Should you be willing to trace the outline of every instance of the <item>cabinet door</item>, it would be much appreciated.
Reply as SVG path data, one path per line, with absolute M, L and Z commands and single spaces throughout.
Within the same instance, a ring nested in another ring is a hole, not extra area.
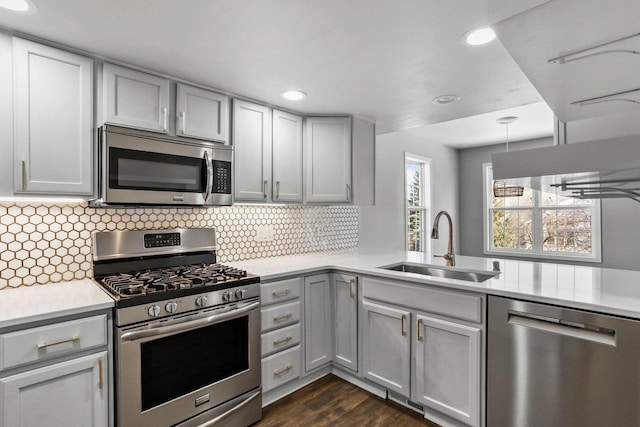
M 273 201 L 302 202 L 303 198 L 302 175 L 302 117 L 277 110 L 273 110 L 273 153 L 272 158 L 273 172 Z
M 306 131 L 304 144 L 305 190 L 305 197 L 307 202 L 351 202 L 351 117 L 306 117 Z
M 73 427 L 100 427 L 108 425 L 107 352 L 102 352 L 0 379 L 0 405 L 3 409 L 0 415 L 0 427 L 39 427 L 43 425 Z
M 111 64 L 105 63 L 103 67 L 103 104 L 104 122 L 119 125 L 165 133 L 168 132 L 169 96 L 170 80 Z
M 236 200 L 253 201 L 270 201 L 269 189 L 271 176 L 271 126 L 270 109 L 264 106 L 244 101 L 233 99 L 233 129 L 234 161 L 234 196 Z
M 228 131 L 229 122 L 228 107 L 228 97 L 224 95 L 206 90 L 178 83 L 177 88 L 176 135 L 185 136 L 227 143 L 229 142 Z
M 332 346 L 332 335 L 330 281 L 327 274 L 313 276 L 305 277 L 305 304 L 304 308 L 305 312 L 305 370 L 308 371 L 331 362 Z
M 334 311 L 334 347 L 333 362 L 357 372 L 358 370 L 358 333 L 357 311 L 358 307 L 357 288 L 357 277 L 338 274 L 332 274 L 333 281 L 332 296 Z
M 14 144 L 16 164 L 14 171 L 14 187 L 16 192 L 33 193 L 90 195 L 92 191 L 93 91 L 93 61 L 88 58 L 21 39 L 13 38 L 14 58 Z
M 416 343 L 416 363 L 415 400 L 448 416 L 472 426 L 479 426 L 480 384 L 480 365 L 481 361 L 480 348 L 480 329 L 426 316 L 416 315 L 417 326 L 415 335 Z
M 363 300 L 362 336 L 363 350 L 362 348 L 363 371 L 364 377 L 390 390 L 407 397 L 410 397 L 410 336 L 409 332 L 410 322 L 410 312 L 404 310 Z

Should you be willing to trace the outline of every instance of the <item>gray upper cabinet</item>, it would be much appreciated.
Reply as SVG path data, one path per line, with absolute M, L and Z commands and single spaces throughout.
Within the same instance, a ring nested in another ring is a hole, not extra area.
M 178 83 L 177 88 L 176 127 L 176 134 L 180 136 L 186 136 L 225 143 L 229 143 L 229 100 L 227 96 L 207 90 Z
M 234 151 L 234 197 L 236 201 L 271 201 L 271 193 L 270 189 L 272 144 L 271 131 L 271 112 L 269 108 L 264 106 L 245 101 L 233 99 L 233 124 L 232 128 Z
M 306 129 L 304 144 L 305 192 L 305 200 L 310 203 L 343 203 L 352 201 L 351 174 L 351 160 L 352 122 L 350 117 L 307 117 L 305 125 Z
M 303 150 L 302 127 L 302 117 L 292 114 L 277 110 L 273 110 L 273 153 L 272 157 L 273 191 L 273 202 L 303 202 L 303 181 L 302 162 Z
M 170 80 L 138 71 L 106 63 L 103 66 L 103 122 L 113 124 L 159 132 L 168 133 L 168 126 L 170 99 Z
M 14 190 L 19 193 L 90 195 L 92 191 L 93 92 L 93 61 L 89 58 L 17 38 L 13 38 L 14 77 Z

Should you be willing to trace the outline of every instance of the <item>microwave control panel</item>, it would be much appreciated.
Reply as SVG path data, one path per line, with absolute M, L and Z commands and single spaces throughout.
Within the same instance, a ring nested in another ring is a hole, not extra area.
M 221 194 L 231 194 L 231 162 L 213 160 L 213 188 L 211 192 Z

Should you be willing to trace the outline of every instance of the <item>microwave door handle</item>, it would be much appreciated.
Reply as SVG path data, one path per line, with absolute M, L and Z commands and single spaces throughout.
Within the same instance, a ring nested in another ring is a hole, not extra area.
M 205 202 L 207 201 L 212 191 L 213 185 L 213 168 L 212 161 L 209 157 L 208 151 L 205 150 L 203 159 L 206 165 L 206 186 L 204 194 L 203 192 L 203 197 Z

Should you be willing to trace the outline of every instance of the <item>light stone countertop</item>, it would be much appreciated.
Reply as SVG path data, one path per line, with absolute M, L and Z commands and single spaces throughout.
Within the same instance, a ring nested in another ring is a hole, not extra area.
M 21 324 L 51 319 L 59 317 L 97 310 L 110 308 L 114 306 L 114 302 L 112 298 L 90 279 L 40 285 L 24 286 L 16 288 L 0 290 L 0 329 Z
M 405 261 L 442 266 L 446 264 L 442 258 L 435 258 L 429 254 L 399 251 L 377 251 L 356 250 L 340 252 L 321 252 L 234 262 L 227 263 L 260 276 L 263 283 L 287 277 L 311 274 L 325 270 L 335 270 L 356 274 L 408 281 L 418 284 L 430 284 L 447 288 L 516 298 L 611 314 L 631 317 L 640 319 L 640 271 L 607 269 L 603 268 L 489 258 L 456 256 L 456 269 L 471 271 L 491 271 L 494 259 L 499 261 L 501 273 L 495 277 L 480 283 L 386 270 L 379 267 Z

